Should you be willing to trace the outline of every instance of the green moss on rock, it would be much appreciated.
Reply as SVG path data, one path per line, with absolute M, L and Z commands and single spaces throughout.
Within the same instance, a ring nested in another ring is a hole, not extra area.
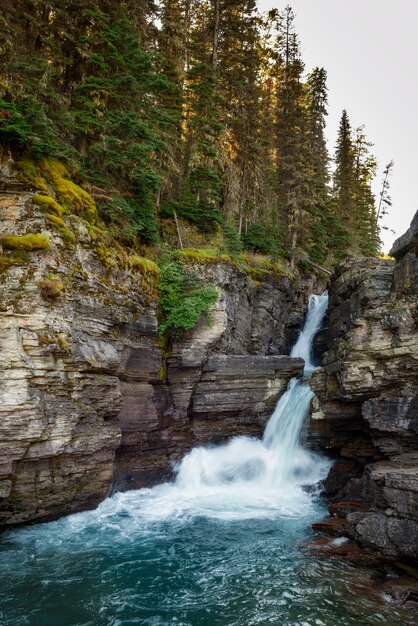
M 59 203 L 65 207 L 76 209 L 83 218 L 89 223 L 94 224 L 97 222 L 97 211 L 95 202 L 90 194 L 84 189 L 71 180 L 71 176 L 66 167 L 61 163 L 57 161 L 52 161 L 45 164 L 46 177 L 50 179 Z
M 138 255 L 132 254 L 127 257 L 127 263 L 130 269 L 138 269 L 141 273 L 146 274 L 151 274 L 157 277 L 159 273 L 159 269 L 156 263 L 149 259 L 142 257 Z
M 11 235 L 2 237 L 0 241 L 5 250 L 22 250 L 27 251 L 46 250 L 50 248 L 50 240 L 48 236 L 40 234 L 29 233 L 19 236 Z
M 50 195 L 42 195 L 38 194 L 33 197 L 33 202 L 41 208 L 45 212 L 51 213 L 51 211 L 59 217 L 61 217 L 64 211 L 63 207 Z
M 14 265 L 19 265 L 25 262 L 25 261 L 18 257 L 14 255 L 10 255 L 0 254 L 0 275 L 3 271 L 4 272 Z
M 46 194 L 49 193 L 47 184 L 45 178 L 41 174 L 36 164 L 32 161 L 28 159 L 22 159 L 16 163 L 20 173 L 21 178 L 35 188 L 40 190 Z
M 46 219 L 52 224 L 57 227 L 63 240 L 72 247 L 76 244 L 76 238 L 74 234 L 65 224 L 62 218 L 52 214 L 47 214 Z
M 56 215 L 52 214 L 47 214 L 46 217 L 47 221 L 48 221 L 53 224 L 60 228 L 62 228 L 65 226 L 64 222 L 62 218 Z
M 91 224 L 97 224 L 98 216 L 95 201 L 88 191 L 76 183 L 72 178 L 77 177 L 77 171 L 69 171 L 69 167 L 58 161 L 42 160 L 36 163 L 28 159 L 23 159 L 17 163 L 22 179 L 42 192 L 34 197 L 34 202 L 48 213 L 52 211 L 59 216 L 64 212 L 73 212 L 78 214 Z

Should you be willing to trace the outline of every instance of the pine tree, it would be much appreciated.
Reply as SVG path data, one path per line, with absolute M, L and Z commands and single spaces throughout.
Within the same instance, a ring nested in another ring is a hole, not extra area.
M 336 214 L 343 235 L 340 241 L 334 241 L 338 259 L 344 254 L 357 255 L 355 254 L 376 255 L 379 249 L 379 239 L 376 224 L 376 213 L 375 200 L 371 186 L 376 171 L 376 162 L 370 151 L 371 144 L 366 140 L 363 127 L 359 127 L 356 131 L 354 139 L 347 112 L 343 111 L 339 131 L 336 150 L 336 167 L 334 177 L 334 186 Z
M 376 172 L 376 161 L 374 157 L 370 152 L 372 144 L 366 140 L 363 126 L 356 128 L 354 145 L 355 167 L 355 184 L 354 188 L 355 200 L 355 231 L 353 234 L 353 241 L 360 253 L 369 256 L 376 256 L 380 248 L 380 242 L 376 225 L 377 219 L 377 215 L 375 199 L 371 186 L 373 180 Z
M 282 225 L 282 241 L 288 247 L 292 269 L 308 234 L 312 204 L 310 185 L 312 174 L 308 156 L 307 131 L 307 114 L 302 76 L 304 67 L 300 54 L 300 48 L 297 36 L 294 30 L 294 15 L 292 9 L 288 6 L 278 23 L 278 49 L 283 62 L 282 75 L 278 85 L 277 99 L 278 103 L 276 132 L 278 157 L 277 177 L 278 183 L 279 219 Z
M 308 252 L 311 259 L 318 263 L 324 263 L 329 253 L 330 233 L 332 227 L 331 202 L 329 184 L 330 180 L 329 171 L 329 157 L 324 132 L 326 124 L 327 102 L 326 71 L 322 68 L 315 68 L 309 75 L 306 82 L 308 121 L 308 146 L 310 169 L 312 173 L 312 183 L 313 201 L 312 210 L 311 243 Z
M 164 0 L 161 15 L 161 28 L 159 35 L 160 69 L 163 76 L 169 79 L 172 88 L 162 93 L 162 105 L 168 116 L 168 133 L 165 152 L 161 156 L 160 167 L 162 174 L 162 179 L 157 198 L 157 206 L 163 205 L 170 211 L 170 207 L 175 208 L 180 199 L 181 193 L 181 185 L 182 133 L 182 126 L 184 103 L 184 91 L 187 57 L 187 37 L 188 17 L 190 9 L 190 2 L 182 3 L 178 0 Z
M 214 231 L 222 220 L 219 204 L 222 184 L 219 163 L 219 138 L 222 127 L 221 120 L 221 102 L 218 85 L 214 48 L 217 45 L 213 33 L 216 2 L 194 6 L 190 20 L 191 24 L 189 38 L 189 58 L 185 89 L 186 108 L 185 119 L 185 132 L 182 173 L 182 192 L 180 210 L 183 215 L 193 220 L 201 229 L 209 232 Z
M 235 0 L 221 3 L 218 44 L 218 64 L 219 86 L 224 104 L 223 113 L 224 131 L 222 137 L 223 146 L 231 156 L 229 166 L 236 174 L 237 184 L 236 194 L 230 194 L 228 211 L 236 217 L 239 233 L 243 231 L 244 222 L 254 219 L 255 195 L 258 183 L 259 167 L 258 133 L 260 116 L 259 103 L 261 88 L 259 77 L 260 58 L 259 53 L 259 33 L 255 2 L 246 0 Z M 229 172 L 225 176 L 227 180 Z
M 340 122 L 335 153 L 334 194 L 335 200 L 333 204 L 335 209 L 334 226 L 334 234 L 332 241 L 337 259 L 341 259 L 347 254 L 350 240 L 349 235 L 349 224 L 352 223 L 355 216 L 354 193 L 354 183 L 355 161 L 351 127 L 347 112 L 344 109 Z

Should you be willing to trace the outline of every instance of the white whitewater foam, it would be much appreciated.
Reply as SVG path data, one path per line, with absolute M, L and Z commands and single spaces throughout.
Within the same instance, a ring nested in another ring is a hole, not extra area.
M 349 542 L 350 541 L 349 538 L 345 537 L 337 537 L 331 541 L 331 545 L 339 546 Z
M 149 490 L 141 490 L 136 496 L 141 515 L 153 520 L 175 517 L 202 515 L 224 519 L 237 519 L 284 516 L 301 516 L 309 510 L 312 499 L 302 487 L 313 485 L 326 476 L 329 466 L 328 461 L 302 447 L 299 442 L 300 431 L 308 412 L 313 393 L 305 379 L 300 380 L 293 378 L 279 401 L 267 425 L 262 440 L 246 437 L 236 437 L 224 445 L 194 448 L 179 464 L 174 484 L 164 484 Z M 291 354 L 305 359 L 305 377 L 309 376 L 314 368 L 311 357 L 311 347 L 314 336 L 320 326 L 327 308 L 327 293 L 320 296 L 311 296 L 306 323 Z M 115 497 L 130 498 L 126 494 Z

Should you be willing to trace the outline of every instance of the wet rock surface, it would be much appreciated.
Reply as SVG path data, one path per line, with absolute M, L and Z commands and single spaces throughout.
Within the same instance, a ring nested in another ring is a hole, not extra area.
M 346 562 L 352 566 L 353 577 L 347 586 L 350 591 L 360 597 L 369 597 L 379 602 L 382 606 L 389 605 L 398 609 L 405 625 L 410 626 L 416 626 L 418 622 L 417 612 L 418 606 L 418 573 L 415 567 L 396 561 L 395 557 L 388 556 L 378 551 L 362 546 L 346 534 L 343 538 L 337 534 L 347 530 L 347 526 L 341 525 L 341 518 L 332 517 L 322 523 L 313 524 L 314 529 L 332 536 L 317 536 L 301 544 L 309 557 Z
M 321 448 L 339 458 L 325 483 L 331 514 L 342 521 L 329 523 L 329 529 L 341 527 L 345 533 L 365 547 L 388 557 L 416 560 L 418 556 L 418 342 L 417 324 L 418 268 L 417 260 L 418 238 L 418 218 L 416 215 L 408 232 L 395 243 L 391 252 L 396 260 L 358 259 L 343 263 L 334 277 L 330 291 L 328 350 L 324 358 L 324 367 L 311 381 L 318 398 L 313 409 L 306 439 L 312 447 Z M 350 501 L 361 501 L 363 510 L 347 511 Z
M 273 356 L 269 357 L 257 356 L 252 357 L 240 356 L 218 355 L 209 358 L 203 368 L 202 375 L 194 391 L 192 401 L 192 427 L 196 443 L 200 444 L 217 443 L 227 437 L 239 435 L 259 436 L 273 411 L 278 397 L 285 391 L 287 379 L 303 374 L 304 360 L 285 356 Z

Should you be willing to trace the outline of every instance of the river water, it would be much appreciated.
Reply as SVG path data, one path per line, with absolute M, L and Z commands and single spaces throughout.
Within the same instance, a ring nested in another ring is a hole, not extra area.
M 328 473 L 329 461 L 303 448 L 298 439 L 313 394 L 307 382 L 314 368 L 311 358 L 311 343 L 326 311 L 327 297 L 311 296 L 307 319 L 291 355 L 305 358 L 304 379 L 292 379 L 269 421 L 262 439 L 238 437 L 221 446 L 194 449 L 180 463 L 175 481 L 152 488 L 116 494 L 104 502 L 94 511 L 72 515 L 53 522 L 4 533 L 0 538 L 0 626 L 247 626 L 257 625 L 304 626 L 397 626 L 405 623 L 393 609 L 372 596 L 358 596 L 359 583 L 367 586 L 373 577 L 372 572 L 334 561 L 324 561 L 307 556 L 300 543 L 312 536 L 310 523 L 326 515 L 315 485 Z

